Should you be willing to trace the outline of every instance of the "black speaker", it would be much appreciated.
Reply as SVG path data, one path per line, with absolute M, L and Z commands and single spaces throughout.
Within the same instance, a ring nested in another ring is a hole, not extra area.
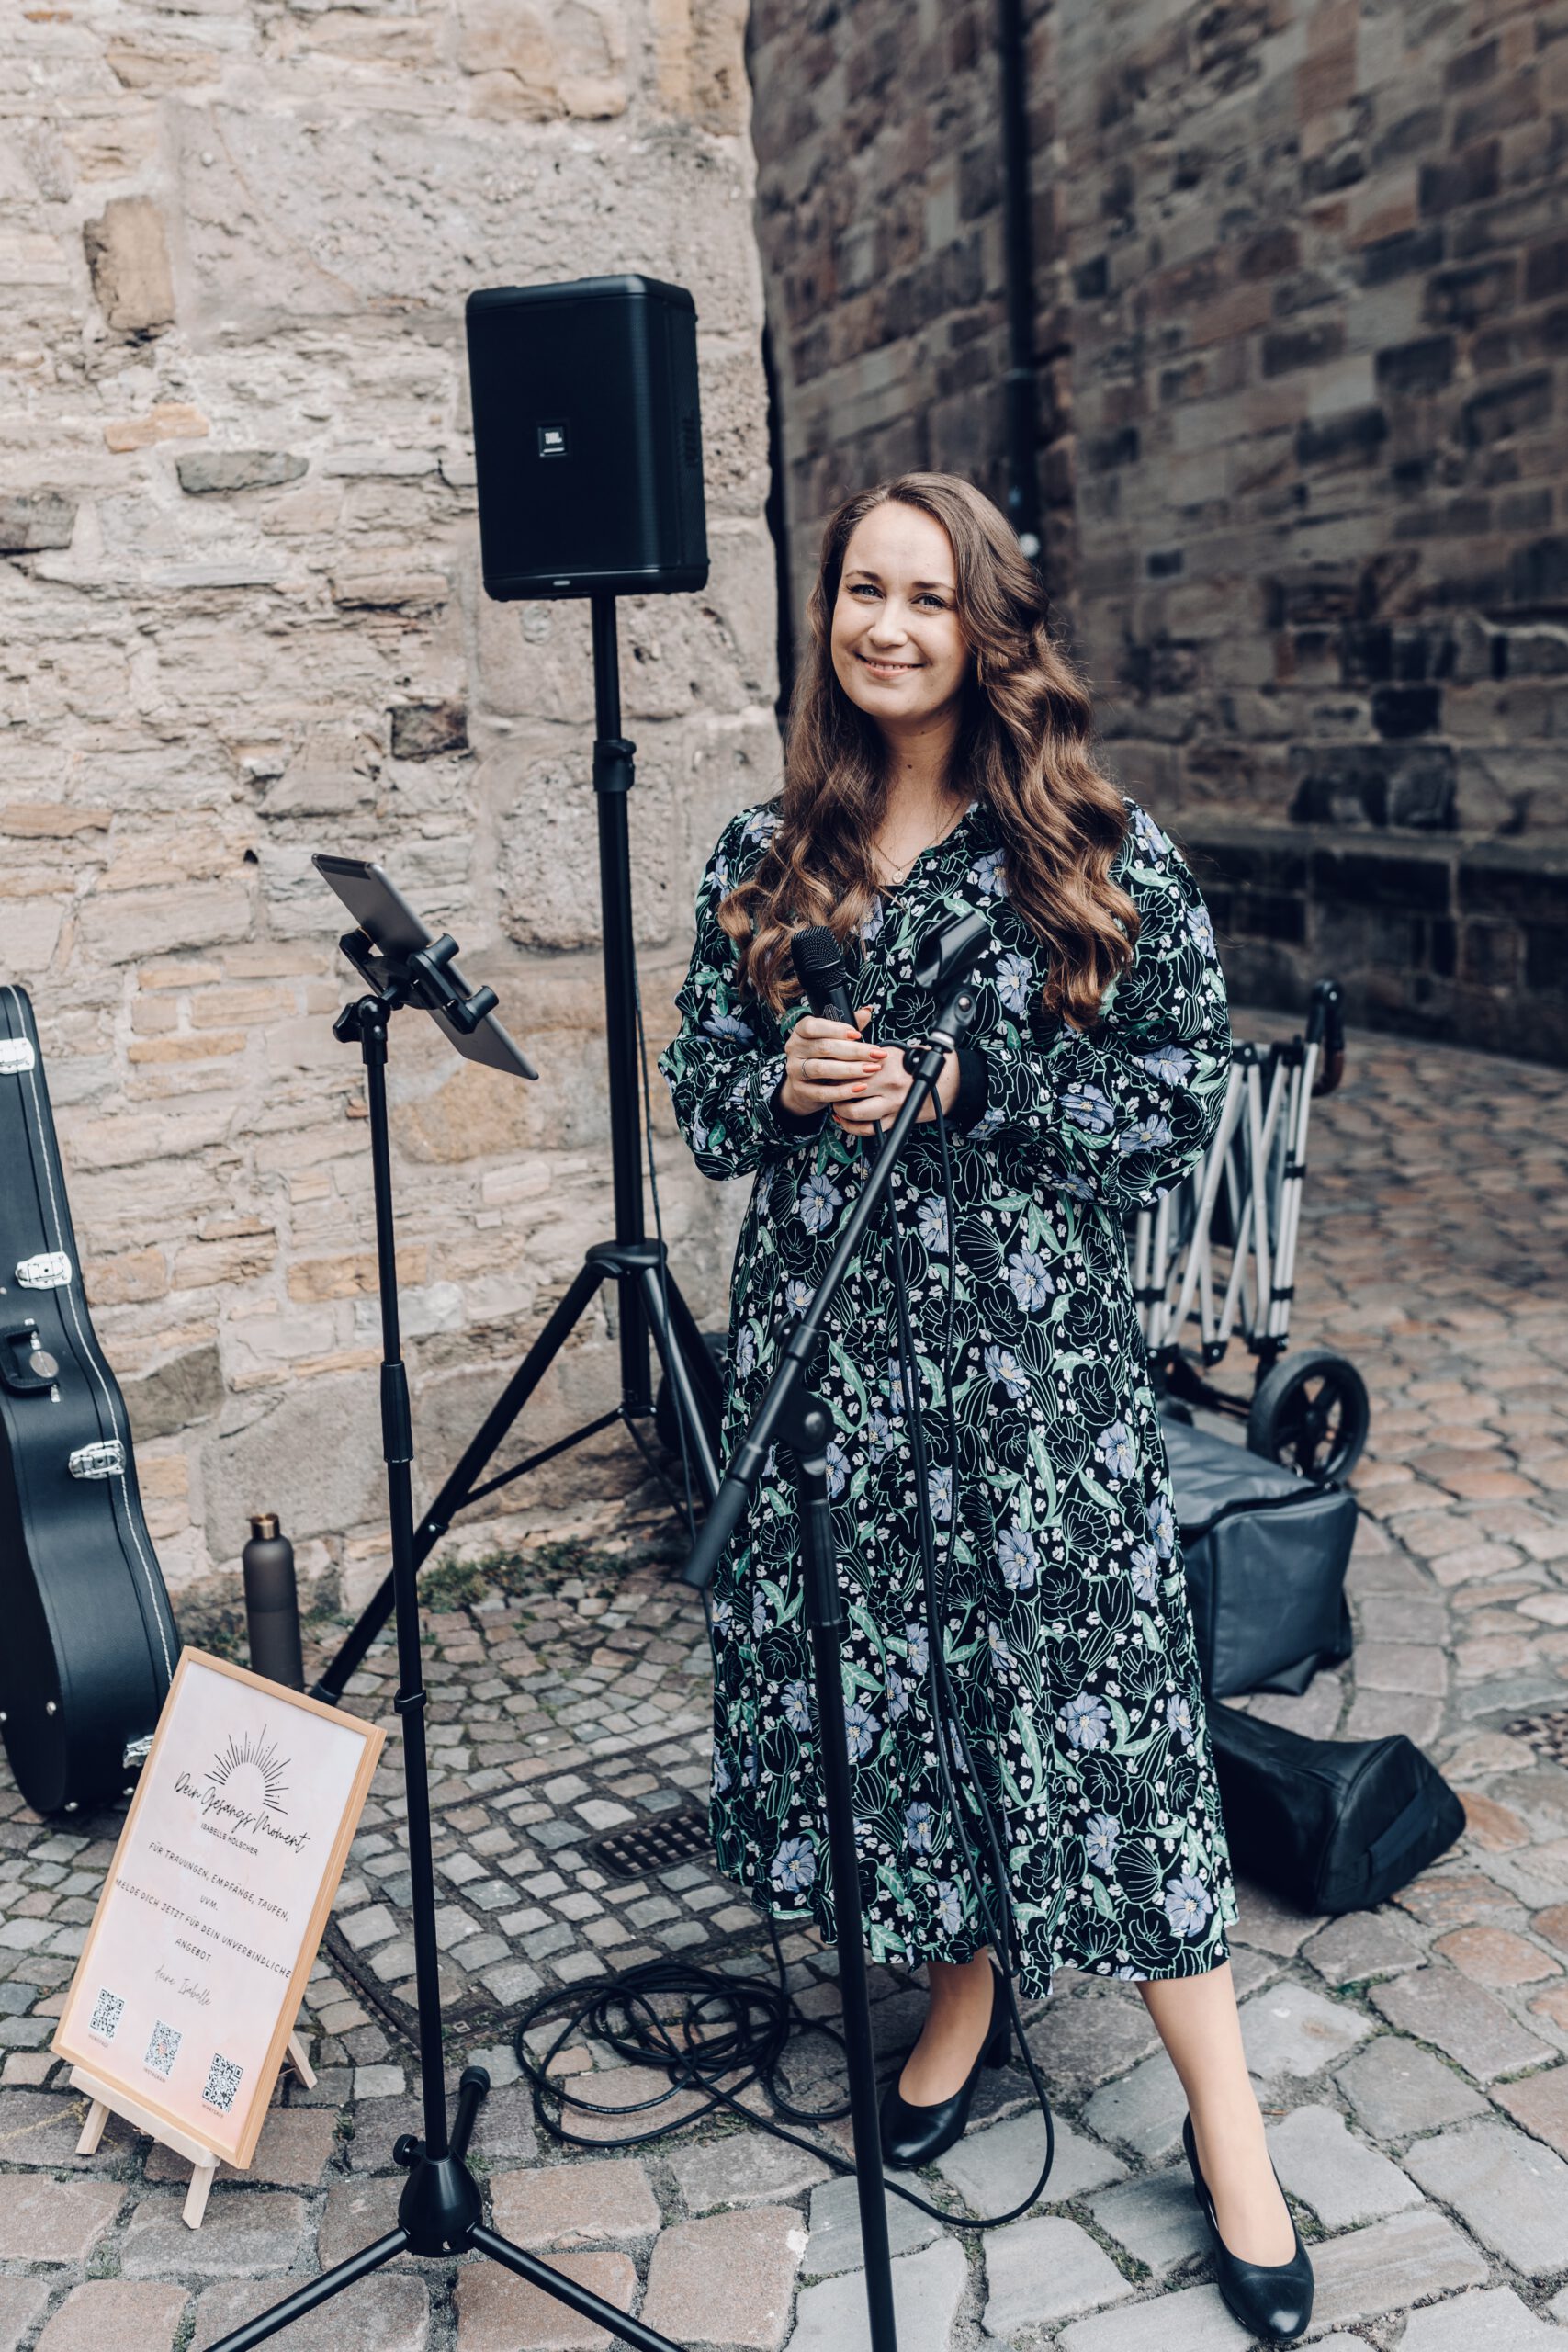
M 708 576 L 697 372 L 695 308 L 687 289 L 634 274 L 532 287 L 482 288 L 468 296 L 466 311 L 484 586 L 495 600 L 700 590 Z

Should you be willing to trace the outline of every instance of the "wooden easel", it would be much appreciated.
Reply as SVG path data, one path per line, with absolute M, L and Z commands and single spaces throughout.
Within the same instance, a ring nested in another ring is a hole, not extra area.
M 193 2174 L 183 2209 L 183 2219 L 192 2230 L 200 2227 L 211 2185 L 221 2158 L 201 2143 L 135 2103 L 120 2087 L 105 2085 L 81 2065 L 73 2065 L 70 2080 L 73 2087 L 85 2092 L 91 2101 L 75 2153 L 85 2156 L 96 2151 L 111 2112 L 192 2163 Z M 301 2036 L 297 2030 L 288 2036 L 282 2063 L 293 2071 L 303 2088 L 311 2089 L 316 2082 Z

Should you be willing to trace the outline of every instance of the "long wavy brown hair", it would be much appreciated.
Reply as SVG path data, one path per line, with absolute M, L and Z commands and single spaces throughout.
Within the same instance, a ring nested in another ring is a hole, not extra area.
M 1122 795 L 1097 768 L 1090 748 L 1092 712 L 1087 686 L 1048 633 L 1044 589 L 998 508 L 968 482 L 949 474 L 912 471 L 848 498 L 829 520 L 808 608 L 810 644 L 795 682 L 786 734 L 782 819 L 752 874 L 722 901 L 718 919 L 739 949 L 742 981 L 777 1012 L 798 994 L 788 947 L 796 929 L 821 922 L 845 942 L 870 912 L 878 889 L 870 844 L 887 804 L 889 749 L 879 727 L 844 693 L 832 666 L 829 634 L 848 545 L 860 521 L 884 501 L 899 501 L 930 515 L 945 528 L 954 554 L 956 616 L 971 655 L 951 771 L 953 783 L 989 802 L 1003 842 L 1010 899 L 1050 952 L 1043 1009 L 1086 1027 L 1097 1021 L 1104 990 L 1130 963 L 1139 922 L 1132 899 L 1109 878 L 1129 822 Z

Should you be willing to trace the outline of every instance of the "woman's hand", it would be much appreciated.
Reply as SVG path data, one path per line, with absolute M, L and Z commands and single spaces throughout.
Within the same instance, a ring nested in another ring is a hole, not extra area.
M 795 1024 L 784 1045 L 785 1074 L 777 1097 L 784 1109 L 798 1118 L 868 1095 L 889 1057 L 887 1049 L 870 1044 L 862 1033 L 876 1009 L 874 1005 L 858 1010 L 855 1026 L 823 1016 L 807 1014 Z
M 835 1107 L 833 1114 L 847 1135 L 868 1136 L 897 1115 L 914 1082 L 904 1063 L 902 1047 L 887 1048 L 879 1070 L 858 1096 Z M 951 1110 L 961 1080 L 957 1053 L 948 1052 L 936 1089 L 945 1116 Z M 927 1123 L 934 1118 L 932 1098 L 928 1094 L 922 1102 L 917 1123 Z

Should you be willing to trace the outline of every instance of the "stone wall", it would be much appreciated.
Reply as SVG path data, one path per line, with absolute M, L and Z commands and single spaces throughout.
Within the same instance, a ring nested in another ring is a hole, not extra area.
M 1562 0 L 1284 0 L 1210 10 L 1163 0 L 1042 0 L 1032 12 L 1030 64 L 1046 571 L 1063 624 L 1090 672 L 1112 765 L 1192 849 L 1223 920 L 1237 992 L 1295 1006 L 1319 972 L 1339 975 L 1356 1018 L 1568 1060 L 1568 791 L 1561 748 L 1568 724 L 1568 8 Z M 994 9 L 921 10 L 883 0 L 817 14 L 809 40 L 792 41 L 783 1 L 757 16 L 759 220 L 781 369 L 797 596 L 818 521 L 840 492 L 909 462 L 951 467 L 998 491 L 1002 318 Z M 857 92 L 868 130 L 836 160 L 834 110 Z
M 493 606 L 479 591 L 461 318 L 469 288 L 637 268 L 692 285 L 699 306 L 712 581 L 707 594 L 622 606 L 626 723 L 640 752 L 631 819 L 650 1047 L 668 1033 L 696 874 L 725 814 L 774 782 L 774 602 L 741 10 L 732 0 L 377 0 L 342 7 L 310 0 L 107 1 L 6 15 L 0 263 L 6 313 L 0 490 L 5 727 L 0 728 L 0 970 L 35 995 L 95 1319 L 128 1395 L 155 1538 L 176 1593 L 234 1564 L 250 1510 L 278 1509 L 310 1575 L 357 1595 L 383 1566 L 368 1173 L 358 1060 L 330 1032 L 350 978 L 334 948 L 343 918 L 309 864 L 316 847 L 376 853 L 419 907 L 455 932 L 545 1074 L 528 1090 L 455 1060 L 422 1019 L 399 1024 L 393 1063 L 406 1322 L 427 1492 L 611 1216 L 590 741 L 593 711 L 585 605 Z M 728 1227 L 662 1115 L 662 1193 L 678 1269 L 705 1309 L 722 1295 Z M 603 1315 L 584 1330 L 529 1422 L 538 1439 L 615 1402 L 617 1358 Z M 569 1458 L 529 1490 L 540 1508 L 630 1476 L 626 1444 Z

